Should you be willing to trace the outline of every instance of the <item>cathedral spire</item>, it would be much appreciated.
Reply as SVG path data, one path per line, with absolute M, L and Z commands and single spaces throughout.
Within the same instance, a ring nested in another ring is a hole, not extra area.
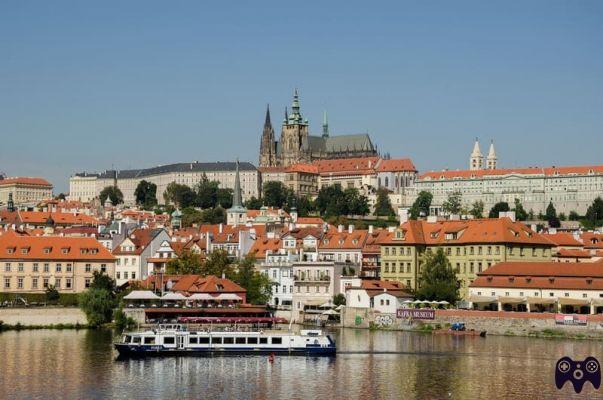
M 470 157 L 470 170 L 478 170 L 483 169 L 483 156 L 480 149 L 479 142 L 478 138 L 476 137 L 474 145 L 473 150 Z
M 269 104 L 267 105 L 266 114 L 264 128 L 265 130 L 267 127 L 271 127 L 271 122 L 270 115 Z
M 323 138 L 325 138 L 329 137 L 329 131 L 327 115 L 326 109 L 324 112 L 323 119 L 322 130 L 322 134 Z
M 497 168 L 497 157 L 495 149 L 493 140 L 491 140 L 491 142 L 486 162 L 487 166 L 487 169 L 491 169 L 492 170 Z

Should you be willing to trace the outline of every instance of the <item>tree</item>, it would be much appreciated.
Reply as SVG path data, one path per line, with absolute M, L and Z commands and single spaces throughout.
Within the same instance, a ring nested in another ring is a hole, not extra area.
M 106 290 L 112 294 L 115 290 L 115 281 L 108 275 L 99 271 L 93 271 L 93 278 L 90 284 L 89 288 L 100 289 Z
M 420 217 L 425 217 L 429 215 L 430 208 L 433 196 L 430 192 L 426 191 L 421 191 L 412 205 L 410 209 L 410 216 L 409 214 L 410 219 L 417 219 Z
M 209 254 L 205 262 L 201 267 L 201 275 L 214 275 L 220 277 L 224 274 L 229 280 L 233 275 L 233 269 L 228 258 L 227 252 L 223 250 L 216 250 Z
M 104 204 L 108 197 L 114 206 L 123 203 L 123 194 L 120 189 L 115 186 L 107 186 L 100 192 L 99 197 L 101 204 Z
M 531 222 L 532 221 L 535 219 L 535 214 L 533 210 L 534 209 L 530 209 L 530 211 L 528 213 L 528 218 Z
M 191 188 L 186 185 L 179 184 L 175 182 L 171 182 L 167 187 L 164 193 L 164 199 L 167 204 L 172 203 L 181 209 L 194 206 L 197 199 L 197 195 Z
M 200 255 L 196 253 L 188 251 L 184 251 L 179 257 L 172 259 L 167 263 L 166 268 L 166 273 L 171 274 L 201 274 L 203 264 Z
M 581 218 L 580 217 L 576 211 L 570 211 L 569 216 L 569 220 L 572 221 L 577 221 Z
M 594 228 L 603 225 L 603 199 L 600 197 L 596 197 L 593 202 L 588 208 L 585 217 L 586 222 L 589 228 Z
M 452 304 L 456 303 L 459 299 L 459 283 L 455 273 L 448 259 L 444 253 L 443 249 L 439 248 L 436 253 L 427 253 L 425 261 L 421 269 L 422 273 L 420 279 L 421 283 L 416 295 L 419 299 L 431 301 L 446 301 Z
M 388 190 L 384 188 L 377 189 L 377 196 L 376 200 L 375 205 L 374 215 L 379 216 L 394 216 L 395 214 L 390 201 L 389 196 Z
M 114 298 L 110 292 L 105 289 L 90 288 L 79 295 L 79 301 L 80 307 L 86 315 L 89 325 L 93 327 L 98 327 L 111 321 L 115 304 Z
M 113 315 L 113 319 L 115 326 L 118 332 L 122 332 L 125 330 L 131 330 L 135 328 L 137 324 L 135 320 L 131 317 L 127 316 L 124 312 L 122 307 L 114 310 Z
M 226 213 L 224 209 L 219 205 L 214 208 L 207 209 L 203 211 L 202 216 L 202 222 L 209 224 L 217 224 L 226 222 Z
M 219 205 L 222 207 L 227 209 L 232 207 L 233 201 L 233 190 L 231 189 L 224 189 L 220 188 L 217 192 L 217 205 Z
M 343 191 L 340 184 L 333 184 L 335 185 L 325 186 L 320 189 L 314 203 L 315 208 L 322 215 L 326 217 L 345 215 L 347 215 L 347 208 Z
M 45 293 L 46 301 L 52 304 L 56 303 L 60 299 L 60 295 L 57 289 L 52 285 L 50 285 L 46 288 Z
M 303 217 L 305 217 L 315 210 L 314 204 L 310 198 L 306 196 L 296 197 L 296 202 L 295 206 L 296 206 L 298 214 L 298 216 Z
M 255 210 L 259 210 L 262 206 L 263 205 L 261 200 L 255 197 L 251 197 L 244 204 L 247 209 Z
M 507 202 L 497 202 L 492 208 L 489 213 L 489 218 L 498 218 L 500 212 L 506 212 L 510 211 L 510 208 Z
M 192 207 L 187 207 L 182 210 L 182 227 L 189 227 L 195 224 L 201 224 L 204 220 L 204 213 Z
M 346 207 L 347 205 L 346 215 L 367 215 L 370 211 L 369 207 L 368 200 L 365 196 L 359 193 L 358 189 L 354 188 L 346 188 L 343 193 Z
M 460 191 L 454 191 L 448 195 L 447 200 L 443 203 L 442 207 L 444 212 L 448 214 L 460 214 L 462 210 L 462 195 Z
M 528 218 L 528 214 L 523 207 L 520 201 L 517 197 L 514 201 L 515 207 L 514 206 L 513 210 L 515 213 L 516 220 L 521 221 L 526 221 Z
M 287 189 L 283 183 L 279 181 L 269 181 L 263 184 L 263 202 L 265 206 L 271 207 L 282 208 L 285 203 L 287 199 Z
M 552 202 L 550 202 L 546 209 L 546 212 L 545 217 L 550 227 L 556 228 L 560 226 L 560 222 L 557 216 L 556 210 Z
M 333 298 L 333 304 L 336 306 L 345 305 L 346 303 L 346 299 L 344 294 L 340 293 L 337 293 Z
M 65 201 L 66 199 L 66 195 L 64 193 L 60 193 L 54 198 L 57 200 Z
M 236 271 L 231 279 L 242 287 L 246 289 L 246 299 L 248 303 L 255 304 L 267 304 L 272 294 L 272 287 L 273 283 L 266 274 L 263 274 L 255 270 L 255 258 L 252 256 L 248 256 L 239 263 Z
M 559 220 L 562 221 L 566 221 L 567 219 L 567 215 L 566 217 L 565 213 L 560 213 L 558 216 Z
M 204 209 L 209 208 L 215 207 L 218 202 L 218 196 L 219 182 L 215 181 L 209 181 L 206 175 L 204 173 L 200 182 L 196 185 L 195 189 L 197 197 L 196 204 L 199 207 Z
M 146 209 L 152 209 L 157 203 L 156 193 L 157 189 L 157 185 L 151 182 L 145 180 L 141 180 L 137 186 L 134 193 L 136 201 L 136 204 L 142 206 Z
M 472 204 L 472 208 L 469 210 L 469 214 L 473 216 L 475 218 L 483 218 L 484 206 L 484 205 L 483 201 L 479 200 L 477 200 Z

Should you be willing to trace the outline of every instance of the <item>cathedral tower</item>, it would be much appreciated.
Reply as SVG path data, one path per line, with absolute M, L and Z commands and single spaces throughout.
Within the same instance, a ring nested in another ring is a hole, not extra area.
M 287 166 L 301 162 L 305 162 L 309 161 L 308 135 L 308 121 L 303 119 L 300 110 L 299 98 L 297 88 L 294 95 L 290 113 L 286 117 L 283 123 L 280 141 L 281 151 L 281 166 Z
M 497 158 L 494 146 L 493 140 L 492 140 L 490 145 L 489 152 L 487 158 L 486 164 L 486 168 L 490 170 L 493 170 L 497 168 Z
M 276 145 L 273 126 L 272 128 L 271 122 L 269 106 L 267 106 L 265 121 L 262 136 L 260 148 L 259 166 L 262 167 L 277 166 L 276 153 Z
M 480 170 L 484 168 L 484 161 L 483 156 L 480 149 L 479 144 L 478 138 L 476 138 L 475 141 L 473 150 L 470 157 L 470 170 Z

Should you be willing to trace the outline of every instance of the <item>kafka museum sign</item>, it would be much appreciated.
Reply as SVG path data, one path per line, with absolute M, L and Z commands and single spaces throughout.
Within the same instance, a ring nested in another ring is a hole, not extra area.
M 408 318 L 420 320 L 431 320 L 435 319 L 435 309 L 407 309 L 401 308 L 403 309 L 397 309 L 397 318 L 404 319 L 408 319 Z

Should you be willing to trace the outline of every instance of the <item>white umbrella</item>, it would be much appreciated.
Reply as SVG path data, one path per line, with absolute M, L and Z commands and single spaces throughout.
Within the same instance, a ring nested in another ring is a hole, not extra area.
M 187 297 L 179 293 L 168 292 L 170 293 L 166 293 L 162 298 L 161 296 L 161 300 L 168 301 L 176 301 L 187 300 Z
M 156 300 L 160 298 L 156 294 L 151 291 L 144 291 L 136 290 L 123 297 L 126 300 Z
M 415 303 L 411 300 L 406 300 L 401 303 L 405 304 L 408 304 Z
M 330 301 L 327 302 L 319 306 L 321 308 L 331 308 L 335 305 Z
M 242 300 L 242 298 L 237 295 L 233 293 L 222 293 L 215 297 L 219 300 Z
M 188 297 L 189 300 L 215 300 L 215 298 L 209 294 L 207 293 L 196 293 Z
M 336 307 L 335 310 L 339 311 L 343 309 L 345 307 L 344 305 L 340 305 Z
M 438 304 L 447 305 L 450 303 L 446 301 L 439 301 Z
M 338 315 L 340 314 L 336 311 L 331 309 L 332 310 L 327 310 L 323 312 L 322 311 L 322 315 Z

